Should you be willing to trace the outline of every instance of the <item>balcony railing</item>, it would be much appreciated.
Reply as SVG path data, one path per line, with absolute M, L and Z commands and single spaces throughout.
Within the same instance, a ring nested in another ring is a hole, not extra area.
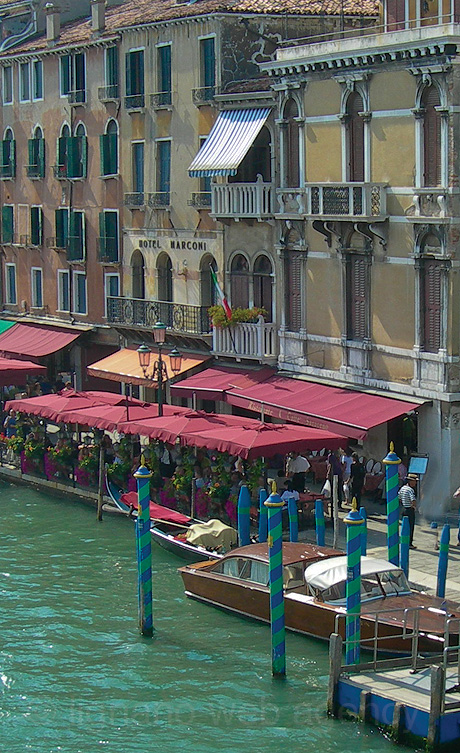
M 283 216 L 288 215 L 309 217 L 321 219 L 357 218 L 368 218 L 374 220 L 382 220 L 387 217 L 386 206 L 386 185 L 370 183 L 324 183 L 320 184 L 305 184 L 305 187 L 277 189 L 278 208 L 277 214 Z
M 67 261 L 75 261 L 77 262 L 84 261 L 85 257 L 85 250 L 83 238 L 80 236 L 69 236 L 68 238 L 66 247 L 67 251 Z
M 278 345 L 278 338 L 275 324 L 265 322 L 261 315 L 256 323 L 243 323 L 231 328 L 213 328 L 213 344 L 212 351 L 214 355 L 223 356 L 231 356 L 237 360 L 246 359 L 256 360 L 262 363 L 275 363 L 277 359 L 279 350 Z
M 54 175 L 55 178 L 60 179 L 68 179 L 68 167 L 65 163 L 61 165 L 53 165 L 52 167 Z
M 141 109 L 145 107 L 145 94 L 134 94 L 125 96 L 124 100 L 126 109 L 129 110 Z
M 98 88 L 98 100 L 102 102 L 119 101 L 119 84 L 114 84 Z
M 168 209 L 170 205 L 170 191 L 164 191 L 162 192 L 157 192 L 149 193 L 147 201 L 149 207 L 157 209 Z
M 97 238 L 97 249 L 98 261 L 106 263 L 115 264 L 119 263 L 119 245 L 117 237 L 102 236 Z
M 15 174 L 15 170 L 14 163 L 13 161 L 8 162 L 10 163 L 0 165 L 0 178 L 3 179 L 14 178 Z
M 58 250 L 66 250 L 66 243 L 63 238 L 51 237 L 47 237 L 45 242 L 46 248 Z
M 146 202 L 148 198 L 148 194 L 142 192 L 132 193 L 124 193 L 124 205 L 131 208 L 145 208 Z
M 211 214 L 217 217 L 252 218 L 260 218 L 269 217 L 274 214 L 273 187 L 272 183 L 264 183 L 260 175 L 255 183 L 233 183 L 222 185 L 212 184 L 212 201 Z
M 81 90 L 70 91 L 68 94 L 68 101 L 70 105 L 77 106 L 86 103 L 86 90 Z
M 169 329 L 186 334 L 199 335 L 206 335 L 211 333 L 211 325 L 207 306 L 199 306 L 169 302 L 152 301 L 141 299 L 117 297 L 107 297 L 107 318 L 109 323 L 129 327 L 136 326 L 150 329 L 158 321 L 164 322 Z
M 36 164 L 32 165 L 25 165 L 26 173 L 27 177 L 32 178 L 44 178 L 44 165 L 40 164 Z
M 172 106 L 172 91 L 162 91 L 150 95 L 150 108 L 155 109 L 168 108 Z
M 193 207 L 197 209 L 207 209 L 211 208 L 211 192 L 193 192 L 190 199 L 188 201 L 188 205 Z
M 199 107 L 205 105 L 212 104 L 216 95 L 219 94 L 219 88 L 216 86 L 206 86 L 192 89 L 192 103 Z

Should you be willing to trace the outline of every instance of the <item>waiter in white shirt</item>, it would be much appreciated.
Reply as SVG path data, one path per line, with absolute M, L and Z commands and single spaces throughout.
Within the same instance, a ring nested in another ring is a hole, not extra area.
M 291 488 L 299 493 L 303 493 L 305 489 L 305 477 L 311 466 L 308 460 L 298 452 L 293 452 L 289 461 L 287 469 L 287 475 L 291 482 Z

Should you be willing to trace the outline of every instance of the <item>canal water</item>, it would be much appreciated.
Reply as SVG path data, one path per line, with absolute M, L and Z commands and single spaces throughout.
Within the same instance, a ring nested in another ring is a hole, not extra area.
M 0 537 L 0 675 L 1 679 L 0 750 L 9 753 L 96 753 L 130 753 L 195 751 L 199 753 L 281 753 L 360 753 L 394 753 L 394 745 L 370 727 L 328 719 L 325 714 L 328 658 L 326 645 L 295 635 L 287 636 L 288 680 L 273 681 L 270 668 L 270 640 L 268 628 L 184 598 L 177 558 L 153 546 L 154 639 L 144 639 L 137 633 L 137 596 L 134 524 L 126 518 L 105 514 L 103 523 L 96 523 L 95 511 L 78 502 L 63 500 L 0 481 L 1 532 Z

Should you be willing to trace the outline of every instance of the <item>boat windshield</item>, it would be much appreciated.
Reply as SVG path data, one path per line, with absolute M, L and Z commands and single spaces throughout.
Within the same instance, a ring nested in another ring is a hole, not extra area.
M 398 569 L 367 574 L 361 577 L 361 601 L 366 601 L 387 596 L 395 596 L 410 593 L 410 588 L 403 570 Z M 324 602 L 345 603 L 346 599 L 346 581 L 344 580 L 331 586 L 317 594 Z
M 221 560 L 212 568 L 212 572 L 236 579 L 253 582 L 266 586 L 268 583 L 269 575 L 268 564 L 257 560 L 239 557 L 226 557 Z

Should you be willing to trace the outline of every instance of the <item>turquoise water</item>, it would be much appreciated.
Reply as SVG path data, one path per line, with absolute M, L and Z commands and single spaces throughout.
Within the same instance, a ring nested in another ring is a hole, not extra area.
M 194 751 L 198 753 L 249 751 L 253 753 L 329 753 L 333 751 L 378 753 L 395 752 L 394 745 L 368 726 L 328 719 L 325 714 L 327 679 L 327 648 L 324 644 L 294 635 L 287 635 L 287 681 L 271 679 L 269 629 L 184 598 L 177 558 L 153 546 L 154 622 L 156 633 L 154 639 L 144 639 L 137 633 L 137 591 L 134 529 L 131 521 L 106 514 L 102 523 L 96 522 L 94 509 L 0 482 L 1 533 L 0 564 L 0 635 L 1 723 L 0 750 L 9 753 L 96 753 L 128 753 Z

